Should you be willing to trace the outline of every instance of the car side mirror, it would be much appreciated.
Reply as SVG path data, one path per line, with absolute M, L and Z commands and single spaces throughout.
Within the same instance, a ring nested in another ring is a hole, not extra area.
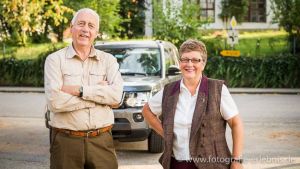
M 171 65 L 168 69 L 167 71 L 167 75 L 170 76 L 172 76 L 177 75 L 181 73 L 180 69 L 176 66 L 175 65 Z

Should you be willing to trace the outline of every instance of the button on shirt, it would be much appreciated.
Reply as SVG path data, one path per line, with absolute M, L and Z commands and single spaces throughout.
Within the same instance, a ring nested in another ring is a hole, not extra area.
M 189 144 L 192 121 L 193 116 L 199 89 L 200 83 L 199 84 L 194 95 L 192 95 L 184 84 L 182 79 L 180 85 L 180 91 L 178 101 L 176 108 L 174 120 L 174 128 L 173 151 L 174 155 L 177 160 L 189 160 L 190 158 Z M 222 86 L 221 101 L 220 110 L 222 117 L 226 120 L 230 119 L 238 114 L 238 109 L 229 92 L 227 87 L 224 85 Z M 162 103 L 163 89 L 155 95 L 150 99 L 148 103 L 150 108 L 153 113 L 159 116 L 162 112 Z
M 121 99 L 123 90 L 123 81 L 119 69 L 119 65 L 114 57 L 110 54 L 91 48 L 91 52 L 86 60 L 82 61 L 78 56 L 72 45 L 51 54 L 47 57 L 45 64 L 45 92 L 48 106 L 53 115 L 50 124 L 53 127 L 74 130 L 87 130 L 105 127 L 114 123 L 114 118 L 111 106 L 119 103 Z M 83 97 L 74 96 L 61 91 L 62 85 L 74 85 L 83 86 Z M 100 82 L 104 80 L 108 81 L 109 85 L 102 85 Z

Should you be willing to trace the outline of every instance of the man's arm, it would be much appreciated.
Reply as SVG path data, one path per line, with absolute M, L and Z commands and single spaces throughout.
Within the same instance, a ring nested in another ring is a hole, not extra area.
M 61 70 L 59 57 L 56 55 L 49 55 L 46 60 L 44 70 L 44 80 L 45 92 L 48 106 L 51 111 L 52 112 L 56 113 L 61 112 L 67 112 L 81 109 L 89 107 L 95 107 L 95 103 L 94 103 L 90 101 L 83 100 L 83 99 L 75 95 L 70 94 L 66 92 L 62 91 L 63 85 L 63 76 Z
M 119 71 L 119 65 L 114 57 L 110 61 L 110 65 L 108 65 L 109 71 L 107 71 L 107 73 L 105 81 L 100 82 L 100 84 L 87 86 L 87 85 L 83 86 L 83 97 L 81 97 L 85 100 L 92 101 L 99 104 L 109 105 L 111 106 L 119 104 L 121 102 L 123 91 L 123 80 Z
M 149 103 L 146 103 L 143 108 L 142 112 L 145 119 L 149 124 L 157 133 L 163 137 L 164 137 L 162 125 L 160 121 L 157 117 L 151 110 L 148 104 Z
M 242 158 L 242 153 L 244 141 L 244 133 L 243 124 L 241 119 L 239 115 L 237 115 L 232 118 L 228 120 L 227 121 L 232 131 L 233 146 L 232 153 L 232 157 L 233 159 L 237 159 Z M 231 167 L 231 169 L 237 169 L 242 167 L 240 163 L 236 162 L 232 162 Z

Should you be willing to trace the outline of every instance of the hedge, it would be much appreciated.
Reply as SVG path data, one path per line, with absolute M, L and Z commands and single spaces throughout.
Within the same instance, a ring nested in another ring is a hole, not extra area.
M 208 77 L 227 80 L 226 81 L 229 87 L 241 87 L 264 88 L 300 88 L 300 57 L 292 56 L 278 56 L 263 58 L 258 58 L 244 57 L 234 58 L 228 57 L 214 56 L 208 58 L 208 62 L 204 72 Z M 25 60 L 20 60 L 13 58 L 4 58 L 0 60 L 0 86 L 34 86 L 39 87 L 43 86 L 44 61 L 47 55 L 58 49 L 50 49 L 50 50 L 40 55 L 37 59 Z
M 27 86 L 42 87 L 44 84 L 43 75 L 44 77 L 44 63 L 47 56 L 51 53 L 59 49 L 55 48 L 50 48 L 49 50 L 45 52 L 40 54 L 36 59 L 17 59 L 13 57 L 0 59 L 0 86 Z
M 208 59 L 207 65 L 205 69 L 205 73 L 210 77 L 225 80 L 230 87 L 240 87 L 263 88 L 300 88 L 300 57 L 292 56 L 278 56 L 262 58 L 240 57 L 241 58 L 224 57 L 216 56 Z

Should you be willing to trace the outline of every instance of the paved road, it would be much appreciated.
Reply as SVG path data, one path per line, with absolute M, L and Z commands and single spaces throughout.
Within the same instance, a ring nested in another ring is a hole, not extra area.
M 250 94 L 234 94 L 234 98 L 239 108 L 245 124 L 245 156 L 246 160 L 245 164 L 245 168 L 251 168 L 255 169 L 260 168 L 276 169 L 283 168 L 300 168 L 300 95 L 288 95 L 268 94 L 264 95 Z M 0 93 L 0 169 L 44 169 L 49 168 L 49 154 L 48 131 L 44 126 L 43 115 L 44 103 L 45 105 L 44 95 L 40 93 Z M 147 145 L 146 141 L 133 143 L 122 143 L 115 141 L 119 161 L 120 169 L 161 169 L 157 161 L 161 154 L 149 154 L 146 150 Z M 230 141 L 230 130 L 227 134 Z

